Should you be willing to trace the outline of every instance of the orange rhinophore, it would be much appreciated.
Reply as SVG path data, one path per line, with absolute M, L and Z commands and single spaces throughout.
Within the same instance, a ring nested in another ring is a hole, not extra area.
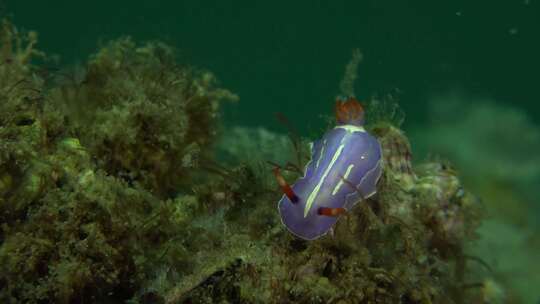
M 297 203 L 299 200 L 298 196 L 296 195 L 290 186 L 285 180 L 283 176 L 281 175 L 280 170 L 277 166 L 273 170 L 274 174 L 279 185 L 284 193 L 289 199 L 292 203 Z
M 336 120 L 338 125 L 343 124 L 362 125 L 364 121 L 364 110 L 362 106 L 358 100 L 354 97 L 349 97 L 345 99 L 338 98 L 336 101 Z

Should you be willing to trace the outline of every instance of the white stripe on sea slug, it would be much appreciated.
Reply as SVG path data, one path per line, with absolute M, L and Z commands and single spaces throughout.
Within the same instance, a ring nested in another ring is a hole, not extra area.
M 330 163 L 324 172 L 321 178 L 318 183 L 314 189 L 310 194 L 307 199 L 304 211 L 304 217 L 307 217 L 307 215 L 322 185 L 329 172 L 340 155 L 345 145 L 343 144 L 342 143 L 334 154 L 332 159 Z
M 326 140 L 325 140 L 322 145 L 320 155 L 316 163 L 315 169 L 316 168 L 318 168 L 321 160 L 323 157 L 326 144 Z
M 332 193 L 332 195 L 334 195 L 338 192 L 340 188 L 343 185 L 344 181 L 342 180 L 346 180 L 348 177 L 351 171 L 354 166 L 354 164 L 350 164 L 347 169 L 345 175 L 340 180 L 334 189 Z
M 366 131 L 363 127 L 359 126 L 351 125 L 340 125 L 335 127 L 336 128 L 341 128 L 347 131 L 348 132 L 352 133 L 357 132 L 361 132 L 365 133 Z

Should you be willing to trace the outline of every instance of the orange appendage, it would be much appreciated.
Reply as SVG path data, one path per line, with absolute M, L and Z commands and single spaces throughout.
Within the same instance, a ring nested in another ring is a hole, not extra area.
M 292 203 L 297 203 L 299 200 L 298 196 L 296 195 L 290 186 L 285 180 L 282 175 L 281 176 L 280 169 L 276 166 L 273 170 L 275 176 L 277 181 L 283 192 L 289 199 Z
M 320 207 L 318 210 L 318 214 L 321 215 L 327 216 L 331 216 L 335 217 L 340 215 L 346 212 L 347 211 L 343 208 L 336 208 Z
M 364 110 L 362 106 L 358 100 L 354 97 L 350 97 L 343 101 L 338 98 L 336 101 L 336 119 L 338 124 L 349 124 L 361 126 L 364 122 Z

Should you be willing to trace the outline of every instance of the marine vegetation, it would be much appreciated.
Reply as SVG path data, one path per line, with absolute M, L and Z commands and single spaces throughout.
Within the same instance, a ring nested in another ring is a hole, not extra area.
M 243 147 L 252 152 L 248 160 L 244 154 L 229 154 L 227 164 L 221 163 L 214 152 L 226 150 L 215 146 L 219 128 L 219 104 L 237 96 L 219 87 L 210 72 L 177 63 L 172 48 L 157 41 L 139 45 L 127 37 L 111 41 L 90 57 L 85 65 L 71 70 L 42 68 L 34 59 L 46 60 L 46 56 L 35 49 L 36 33 L 19 31 L 6 20 L 0 33 L 0 294 L 1 303 L 414 303 L 463 303 L 482 298 L 483 291 L 494 285 L 470 281 L 469 264 L 482 264 L 481 258 L 467 255 L 464 246 L 475 238 L 475 231 L 482 217 L 480 201 L 464 188 L 455 169 L 445 163 L 412 164 L 409 141 L 391 112 L 371 120 L 364 128 L 382 144 L 382 174 L 377 185 L 377 193 L 342 215 L 333 232 L 313 241 L 296 238 L 282 225 L 277 207 L 281 192 L 273 179 L 271 163 L 252 161 L 259 158 L 256 144 L 268 143 L 268 139 L 239 136 L 225 144 Z M 307 139 L 295 138 L 295 151 L 260 151 L 265 155 L 298 155 L 290 160 L 302 169 L 310 159 Z M 282 170 L 283 179 L 292 183 L 304 173 L 299 170 Z M 284 138 L 267 132 L 245 132 L 275 138 Z M 281 145 L 266 145 L 278 150 Z M 378 108 L 369 103 L 365 109 Z

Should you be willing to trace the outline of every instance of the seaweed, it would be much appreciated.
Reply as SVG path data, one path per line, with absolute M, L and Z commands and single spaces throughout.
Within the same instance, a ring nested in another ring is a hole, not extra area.
M 136 295 L 153 274 L 154 269 L 169 263 L 184 274 L 190 252 L 198 250 L 204 234 L 196 233 L 200 228 L 189 226 L 186 221 L 194 220 L 202 207 L 194 196 L 175 194 L 196 173 L 198 166 L 196 160 L 207 155 L 214 139 L 218 104 L 221 99 L 236 97 L 227 91 L 214 86 L 215 80 L 210 73 L 174 64 L 172 49 L 157 42 L 138 47 L 128 37 L 111 42 L 90 59 L 80 80 L 69 81 L 57 74 L 57 84 L 45 87 L 45 80 L 33 64 L 33 57 L 44 55 L 34 49 L 37 37 L 32 31 L 25 36 L 6 20 L 3 25 L 0 38 L 2 49 L 0 72 L 1 111 L 0 116 L 0 218 L 2 223 L 0 237 L 0 299 L 5 303 L 16 302 L 36 303 L 42 301 L 68 303 L 81 301 L 124 301 Z

